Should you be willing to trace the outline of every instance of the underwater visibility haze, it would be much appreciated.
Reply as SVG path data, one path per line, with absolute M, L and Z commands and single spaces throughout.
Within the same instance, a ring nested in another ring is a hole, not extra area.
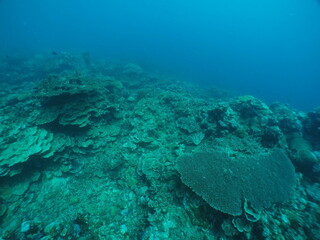
M 77 0 L 0 0 L 0 240 L 76 240 L 130 240 L 199 239 L 214 240 L 280 240 L 285 239 L 320 240 L 320 2 L 316 0 L 214 0 L 210 1 L 178 0 L 149 1 L 145 0 L 97 0 L 93 1 Z
M 87 51 L 96 56 L 122 59 L 151 64 L 180 73 L 203 84 L 211 84 L 260 97 L 269 102 L 282 101 L 304 110 L 310 110 L 320 102 L 318 93 L 320 72 L 320 27 L 320 3 L 316 0 L 308 0 L 256 1 L 252 0 L 204 1 L 199 2 L 194 0 L 178 1 L 114 0 L 106 1 L 98 0 L 90 2 L 82 0 L 56 1 L 50 0 L 46 1 L 34 0 L 30 1 L 12 0 L 2 0 L 0 7 L 1 50 L 5 55 L 21 51 L 37 52 L 54 50 L 59 51 Z

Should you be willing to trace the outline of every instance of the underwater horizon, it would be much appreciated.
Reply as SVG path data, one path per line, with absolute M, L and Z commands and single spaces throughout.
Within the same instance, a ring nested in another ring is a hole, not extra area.
M 186 240 L 320 240 L 320 0 L 206 1 L 182 0 L 146 1 L 112 0 L 108 1 L 60 0 L 0 0 L 0 240 Z
M 253 0 L 238 1 L 234 0 L 224 1 L 203 1 L 199 3 L 193 0 L 152 2 L 144 0 L 137 1 L 121 0 L 105 1 L 99 0 L 91 2 L 81 0 L 57 1 L 50 0 L 46 1 L 36 0 L 29 1 L 15 0 L 1 0 L 0 5 L 0 50 L 3 56 L 27 53 L 69 52 L 74 53 L 89 52 L 91 56 L 136 63 L 142 65 L 152 66 L 176 74 L 205 86 L 212 85 L 245 94 L 250 94 L 270 103 L 278 101 L 289 104 L 298 109 L 308 111 L 319 105 L 320 99 L 318 92 L 320 75 L 320 30 L 318 26 L 320 21 L 320 3 L 316 0 L 303 1 L 299 0 L 268 1 L 264 0 L 258 2 Z

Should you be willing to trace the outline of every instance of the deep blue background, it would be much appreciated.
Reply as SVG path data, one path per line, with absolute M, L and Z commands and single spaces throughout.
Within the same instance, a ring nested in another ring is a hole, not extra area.
M 23 52 L 43 52 L 60 51 L 77 52 L 88 51 L 94 56 L 152 65 L 167 71 L 171 71 L 205 85 L 215 85 L 247 94 L 251 94 L 268 102 L 282 101 L 304 111 L 320 105 L 320 3 L 316 0 L 163 0 L 159 1 L 145 0 L 27 0 L 0 0 L 0 49 L 3 54 L 13 54 Z

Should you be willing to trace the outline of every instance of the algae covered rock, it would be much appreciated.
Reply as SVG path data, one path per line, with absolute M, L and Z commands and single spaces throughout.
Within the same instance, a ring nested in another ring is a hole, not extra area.
M 319 107 L 317 108 L 316 108 L 312 111 L 307 114 L 307 119 L 306 117 L 304 125 L 307 133 L 316 138 L 319 139 L 320 135 L 320 107 Z
M 300 134 L 294 133 L 296 134 L 291 134 L 287 137 L 289 145 L 289 147 L 292 151 L 294 156 L 294 160 L 297 165 L 314 165 L 318 161 L 316 156 L 312 151 L 312 147 L 310 143 Z
M 299 133 L 293 133 L 287 135 L 287 140 L 290 152 L 290 155 L 292 159 L 294 164 L 299 172 L 303 173 L 308 178 L 316 180 L 319 176 L 319 170 L 318 170 L 320 162 L 318 157 L 317 155 L 318 151 L 314 151 L 313 147 L 310 142 L 303 135 Z
M 232 105 L 235 109 L 235 110 L 239 112 L 243 118 L 250 118 L 259 117 L 270 114 L 270 110 L 269 108 L 265 103 L 254 97 L 249 95 L 243 95 L 245 96 L 241 96 L 234 101 L 233 101 Z
M 305 114 L 296 110 L 292 109 L 287 105 L 278 103 L 274 103 L 270 105 L 270 109 L 273 111 L 274 119 L 275 122 L 284 133 L 288 133 L 288 134 L 301 132 L 303 128 L 302 123 L 305 117 Z
M 279 203 L 288 199 L 292 190 L 295 180 L 295 172 L 292 164 L 286 155 L 280 150 L 275 150 L 269 153 L 244 156 L 237 158 L 229 156 L 227 152 L 218 151 L 210 152 L 196 152 L 192 154 L 188 154 L 178 158 L 177 168 L 181 175 L 182 181 L 205 200 L 214 208 L 230 215 L 238 216 L 242 214 L 245 200 L 249 202 L 254 209 L 260 210 L 269 206 L 273 203 Z

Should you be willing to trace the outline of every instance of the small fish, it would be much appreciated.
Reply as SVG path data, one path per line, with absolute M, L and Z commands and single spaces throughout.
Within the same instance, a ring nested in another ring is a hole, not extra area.
M 53 56 L 54 55 L 58 55 L 58 54 L 56 51 L 52 51 Z

